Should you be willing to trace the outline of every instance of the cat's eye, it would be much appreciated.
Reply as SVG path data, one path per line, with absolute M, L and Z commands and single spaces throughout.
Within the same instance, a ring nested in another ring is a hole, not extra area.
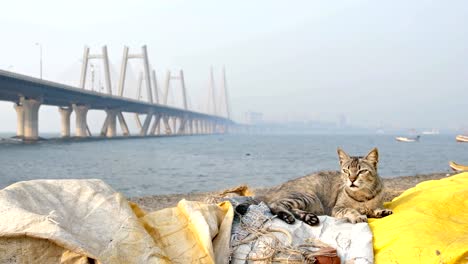
M 349 170 L 347 169 L 342 169 L 343 173 L 349 174 Z
M 358 171 L 358 175 L 361 174 L 368 172 L 368 170 L 366 169 L 362 169 Z

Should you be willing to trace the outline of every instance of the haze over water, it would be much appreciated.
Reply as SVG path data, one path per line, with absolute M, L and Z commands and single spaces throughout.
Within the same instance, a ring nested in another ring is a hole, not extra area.
M 287 180 L 321 170 L 335 170 L 339 168 L 335 149 L 340 146 L 351 155 L 364 155 L 374 146 L 379 148 L 380 154 L 379 172 L 382 177 L 390 177 L 438 172 L 449 172 L 448 161 L 452 160 L 462 163 L 468 163 L 468 144 L 456 143 L 453 135 L 422 136 L 420 143 L 398 143 L 389 135 L 217 135 L 215 136 L 167 137 L 124 140 L 91 140 L 79 142 L 56 140 L 45 141 L 34 144 L 0 143 L 0 189 L 17 181 L 39 179 L 78 178 L 97 178 L 103 180 L 117 190 L 128 196 L 135 196 L 219 190 L 245 183 L 253 187 L 273 186 Z
M 38 77 L 40 72 L 40 46 L 42 50 L 44 79 L 79 86 L 83 46 L 90 46 L 91 54 L 99 53 L 103 44 L 108 46 L 114 95 L 117 88 L 124 44 L 129 46 L 131 54 L 140 52 L 141 45 L 147 45 L 151 64 L 162 87 L 166 71 L 183 69 L 189 98 L 189 108 L 199 111 L 208 111 L 208 87 L 210 80 L 210 67 L 213 66 L 216 88 L 221 87 L 221 67 L 225 65 L 232 115 L 235 121 L 244 122 L 244 113 L 250 111 L 263 113 L 264 119 L 270 122 L 336 121 L 343 115 L 354 126 L 376 129 L 412 129 L 425 130 L 434 128 L 452 133 L 462 133 L 468 129 L 466 98 L 462 95 L 466 93 L 468 65 L 468 1 L 459 0 L 445 1 L 412 0 L 374 1 L 370 0 L 320 1 L 297 0 L 293 1 L 264 0 L 250 1 L 151 1 L 145 0 L 123 1 L 100 1 L 84 0 L 75 2 L 51 0 L 30 1 L 3 1 L 0 19 L 2 42 L 0 52 L 0 69 Z M 48 132 L 61 130 L 56 107 L 41 106 L 40 126 Z M 16 126 L 16 116 L 10 102 L 0 102 L 0 131 L 13 131 Z M 130 65 L 125 96 L 136 98 L 138 74 L 142 64 L 137 60 Z M 96 70 L 96 84 L 104 81 L 102 62 L 93 60 Z M 90 126 L 100 128 L 104 120 L 91 115 L 88 120 Z M 182 106 L 181 97 L 176 94 L 174 105 Z M 86 89 L 95 89 L 89 81 Z

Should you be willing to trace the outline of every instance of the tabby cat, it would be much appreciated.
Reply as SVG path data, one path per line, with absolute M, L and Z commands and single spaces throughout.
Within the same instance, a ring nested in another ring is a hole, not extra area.
M 327 215 L 344 219 L 349 222 L 353 223 L 366 222 L 368 217 L 375 218 L 380 218 L 392 214 L 392 210 L 382 209 L 383 184 L 377 172 L 378 154 L 377 148 L 372 149 L 365 157 L 351 157 L 338 147 L 338 155 L 341 168 L 341 172 L 326 171 L 313 174 L 289 181 L 281 185 L 265 196 L 256 198 L 267 203 L 273 213 L 286 222 L 291 224 L 295 222 L 295 219 L 299 219 L 310 225 L 317 225 L 319 222 L 317 215 Z

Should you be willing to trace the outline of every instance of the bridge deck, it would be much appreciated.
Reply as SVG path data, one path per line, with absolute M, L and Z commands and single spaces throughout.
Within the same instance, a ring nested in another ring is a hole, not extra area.
M 160 113 L 176 116 L 182 116 L 186 115 L 191 118 L 209 119 L 217 122 L 232 123 L 232 121 L 224 117 L 211 115 L 158 104 L 154 104 L 118 96 L 104 94 L 97 92 L 86 90 L 80 88 L 23 75 L 2 70 L 0 70 L 0 100 L 6 101 L 17 102 L 20 96 L 24 96 L 30 98 L 41 98 L 43 104 L 57 106 L 69 106 L 72 104 L 78 104 L 87 105 L 92 109 L 118 109 L 123 112 L 141 113 L 142 114 L 151 112 Z

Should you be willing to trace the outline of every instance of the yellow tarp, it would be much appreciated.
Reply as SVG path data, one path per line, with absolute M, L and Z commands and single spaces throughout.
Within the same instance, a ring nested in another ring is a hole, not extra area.
M 385 206 L 393 210 L 393 215 L 380 219 L 370 219 L 369 223 L 374 235 L 374 245 L 375 263 L 392 263 L 407 264 L 422 263 L 426 264 L 435 263 L 468 263 L 468 173 L 463 173 L 443 179 L 423 182 L 405 192 Z
M 35 180 L 13 184 L 0 191 L 0 263 L 60 263 L 64 264 L 111 263 L 134 264 L 149 263 L 205 263 L 209 264 L 220 263 L 228 263 L 230 234 L 233 212 L 231 204 L 227 202 L 217 205 L 182 200 L 176 207 L 146 214 L 134 204 L 130 203 L 120 194 L 100 180 Z

